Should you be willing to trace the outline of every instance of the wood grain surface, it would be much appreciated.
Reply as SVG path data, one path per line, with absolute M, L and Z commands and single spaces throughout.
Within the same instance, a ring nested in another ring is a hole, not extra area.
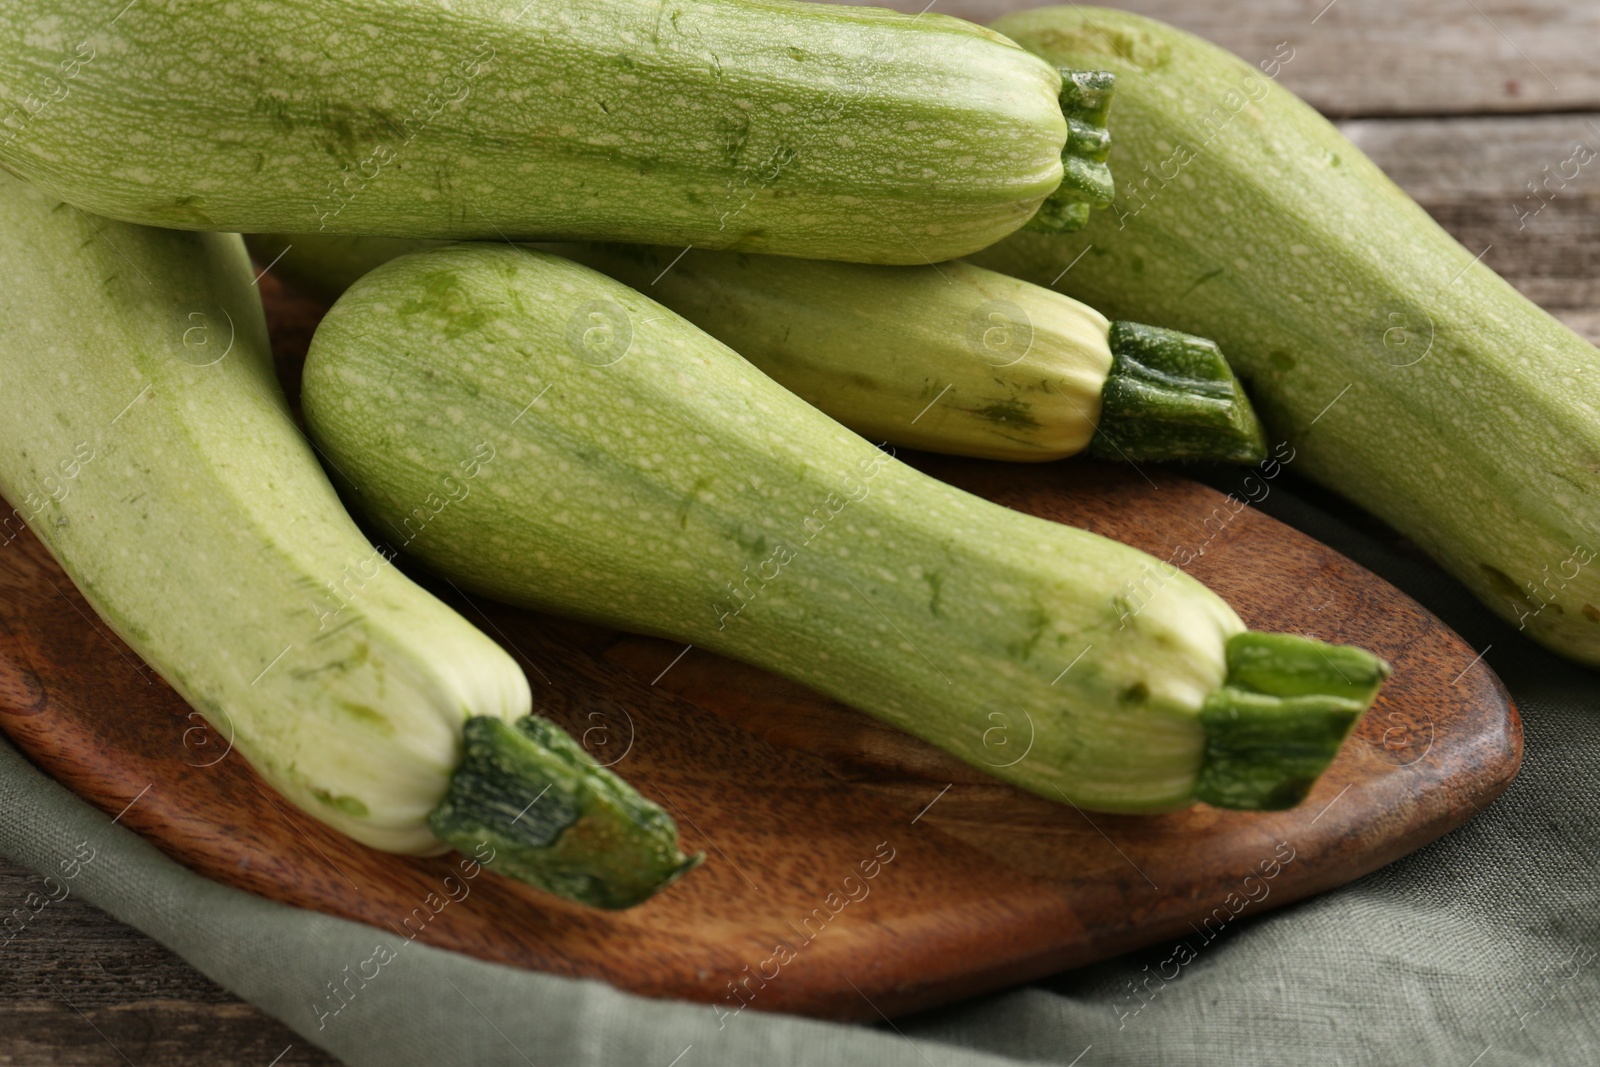
M 1600 343 L 1600 285 L 1593 228 L 1600 213 L 1600 171 L 1591 166 L 1524 228 L 1511 207 L 1526 201 L 1526 184 L 1569 155 L 1574 138 L 1600 148 L 1587 123 L 1600 119 L 1600 66 L 1589 51 L 1600 12 L 1591 1 L 1451 0 L 1341 0 L 1313 23 L 1327 0 L 1165 0 L 1136 10 L 1173 21 L 1251 59 L 1294 34 L 1295 57 L 1280 80 L 1330 115 L 1363 117 L 1342 126 L 1368 154 L 1474 252 L 1491 245 L 1484 260 L 1514 285 L 1592 340 Z M 276 1021 L 230 995 L 161 946 L 73 897 L 43 912 L 0 959 L 0 1064 L 58 1064 L 64 1067 L 159 1063 L 176 1067 L 267 1064 L 280 1055 L 279 1067 L 335 1062 Z M 36 874 L 0 859 L 0 899 L 18 901 L 38 883 Z M 943 1 L 934 10 L 986 19 L 1023 4 Z M 1534 72 L 1534 63 L 1561 87 L 1557 94 Z M 697 662 L 693 652 L 662 680 Z M 1492 665 L 1502 651 L 1496 647 L 1484 659 Z M 1530 85 L 1539 96 L 1520 95 Z
M 1402 593 L 1320 544 L 1220 493 L 1168 473 L 1082 461 L 1029 467 L 916 456 L 928 472 L 1011 507 L 1098 531 L 1167 559 L 1196 557 L 1189 569 L 1230 601 L 1253 628 L 1297 632 L 1374 649 L 1396 667 L 1377 704 L 1306 803 L 1289 813 L 1229 813 L 1200 806 L 1156 818 L 1095 815 L 1028 795 L 805 688 L 696 650 L 572 624 L 439 591 L 520 659 L 535 687 L 535 708 L 563 725 L 676 817 L 688 848 L 707 851 L 708 864 L 646 905 L 618 914 L 584 909 L 488 873 L 458 902 L 437 909 L 456 860 L 402 858 L 365 849 L 304 816 L 262 783 L 238 755 L 102 625 L 31 535 L 0 556 L 0 727 L 42 768 L 194 870 L 265 897 L 373 924 L 401 947 L 410 939 L 557 974 L 599 978 L 641 994 L 850 1020 L 912 1012 L 1119 953 L 1192 929 L 1217 934 L 1247 909 L 1256 913 L 1353 879 L 1456 827 L 1509 784 L 1521 757 L 1520 725 L 1503 688 L 1467 645 Z M 318 306 L 263 283 L 278 356 L 291 383 Z M 1025 752 L 1032 724 L 999 720 L 1000 743 Z
M 1600 98 L 1600 70 L 1593 49 L 1600 36 L 1600 4 L 1586 0 L 1099 0 L 1093 6 L 1120 8 L 1162 20 L 1214 42 L 1254 64 L 1273 56 L 1281 42 L 1288 45 L 1293 57 L 1281 70 L 1280 82 L 1332 117 L 1403 115 L 1428 116 L 1592 109 Z M 1047 5 L 1028 0 L 864 0 L 846 1 L 914 12 L 929 10 L 985 23 L 1012 11 Z

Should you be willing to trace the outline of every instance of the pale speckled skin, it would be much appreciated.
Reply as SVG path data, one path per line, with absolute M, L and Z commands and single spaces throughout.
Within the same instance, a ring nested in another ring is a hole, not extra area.
M 368 845 L 392 851 L 431 852 L 444 848 L 425 824 L 458 760 L 462 723 L 470 714 L 515 718 L 531 708 L 527 681 L 511 658 L 462 618 L 384 563 L 351 521 L 291 418 L 275 378 L 252 270 L 238 236 L 156 230 L 92 218 L 8 176 L 0 175 L 0 412 L 0 490 L 9 502 L 0 552 L 21 515 L 103 618 L 211 723 L 203 744 L 191 737 L 194 764 L 241 757 L 307 813 Z
M 573 238 L 737 248 L 819 258 L 896 263 L 936 262 L 982 248 L 1022 225 L 1060 182 L 1065 131 L 1057 71 L 990 31 L 952 18 L 778 0 L 339 0 L 143 0 L 113 22 L 98 1 L 55 0 L 46 7 L 11 5 L 0 16 L 0 112 L 17 116 L 0 134 L 0 162 L 87 210 L 130 221 L 180 228 L 459 238 Z
M 1428 551 L 1496 611 L 1557 652 L 1594 665 L 1600 658 L 1600 352 L 1532 304 L 1454 241 L 1329 123 L 1258 70 L 1197 38 L 1139 16 L 1098 8 L 1056 7 L 1010 15 L 994 26 L 1053 62 L 1100 65 L 1118 74 L 1111 164 L 1118 177 L 1118 201 L 1080 234 L 1056 239 L 1020 234 L 976 257 L 985 265 L 1046 283 L 1089 244 L 1094 247 L 1058 286 L 1115 317 L 1154 322 L 1216 339 L 1247 384 L 1271 433 L 1293 442 L 1294 466 L 1379 515 Z
M 1205 740 L 1196 713 L 1224 676 L 1223 642 L 1244 627 L 1228 606 L 1194 580 L 1176 573 L 1126 616 L 1125 583 L 1161 569 L 1151 556 L 1080 530 L 1021 515 L 941 484 L 885 456 L 665 308 L 597 272 L 546 254 L 496 245 L 462 245 L 407 255 L 375 269 L 341 297 L 317 331 L 306 365 L 302 400 L 310 432 L 355 485 L 351 500 L 429 566 L 486 595 L 685 641 L 749 661 L 832 694 L 1044 796 L 1102 810 L 1155 810 L 1189 803 Z M 462 500 L 405 524 L 441 473 L 485 441 L 496 452 Z M 583 329 L 609 325 L 584 314 L 598 302 L 612 311 L 610 347 L 583 347 Z
M 1044 461 L 1075 454 L 1089 446 L 1099 420 L 1101 395 L 1112 364 L 1107 319 L 1092 308 L 1042 287 L 959 261 L 924 267 L 896 267 L 805 261 L 740 253 L 690 251 L 675 262 L 676 250 L 595 244 L 554 249 L 645 292 L 725 343 L 793 392 L 864 436 L 913 448 L 1017 461 Z

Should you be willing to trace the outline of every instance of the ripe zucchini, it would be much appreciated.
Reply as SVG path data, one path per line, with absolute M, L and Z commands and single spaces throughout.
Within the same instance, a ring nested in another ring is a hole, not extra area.
M 920 267 L 871 266 L 697 250 L 682 254 L 658 247 L 583 245 L 552 249 L 637 288 L 731 347 L 781 384 L 850 428 L 874 440 L 935 451 L 1019 461 L 1051 460 L 1083 452 L 1110 460 L 1205 459 L 1255 463 L 1265 457 L 1265 441 L 1251 405 L 1216 345 L 1201 338 L 1132 323 L 1111 323 L 1092 308 L 1047 289 L 962 262 Z
M 1084 452 L 1110 460 L 1203 459 L 1255 464 L 1265 457 L 1265 439 L 1248 399 L 1216 345 L 1203 339 L 1131 323 L 1110 323 L 1094 309 L 1044 288 L 961 262 L 925 267 L 888 267 L 642 246 L 588 244 L 551 246 L 550 251 L 593 267 L 646 293 L 734 349 L 781 384 L 850 428 L 874 440 L 933 451 L 1017 461 L 1046 461 Z M 399 255 L 437 245 L 430 241 L 309 235 L 258 235 L 246 242 L 258 259 L 312 294 L 331 301 L 369 270 Z
M 352 501 L 431 567 L 484 594 L 687 642 L 757 664 L 820 689 L 1044 796 L 1103 810 L 1149 812 L 1203 800 L 1239 807 L 1284 807 L 1300 799 L 1372 698 L 1388 668 L 1368 653 L 1291 636 L 1248 633 L 1227 604 L 1176 568 L 1105 538 L 1003 509 L 917 473 L 850 433 L 666 308 L 590 269 L 541 252 L 481 243 L 400 256 L 365 276 L 335 304 L 313 337 L 301 394 L 309 431 L 347 477 Z M 414 530 L 413 502 L 466 443 L 488 441 L 501 459 L 483 472 L 484 489 Z
M 1114 166 L 1123 179 L 1116 203 L 1078 237 L 1019 235 L 976 258 L 985 265 L 1059 288 L 1112 314 L 1162 323 L 1215 338 L 1244 379 L 1270 429 L 1294 443 L 1297 468 L 1386 520 L 1443 564 L 1491 608 L 1548 647 L 1581 662 L 1600 665 L 1600 568 L 1590 565 L 1600 547 L 1600 385 L 1600 352 L 1521 296 L 1456 242 L 1327 121 L 1260 71 L 1197 38 L 1150 19 L 1118 11 L 1067 6 L 1008 15 L 994 26 L 1053 63 L 1101 65 L 1119 74 Z M 1060 271 L 1088 248 L 1077 269 Z
M 486 840 L 494 849 L 487 866 L 586 903 L 616 908 L 640 901 L 694 863 L 678 851 L 672 822 L 548 723 L 531 719 L 528 683 L 512 659 L 465 620 L 396 571 L 351 522 L 294 422 L 276 381 L 251 268 L 238 236 L 178 233 L 94 219 L 13 178 L 0 174 L 0 376 L 0 490 L 13 505 L 4 533 L 11 540 L 22 519 L 34 530 L 106 622 L 206 718 L 218 737 L 305 812 L 374 849 L 427 855 L 453 844 L 483 861 Z M 442 469 L 416 500 L 453 508 L 477 496 L 497 456 L 474 441 Z
M 45 19 L 21 6 L 0 16 L 0 164 L 88 211 L 140 223 L 187 229 L 343 233 L 440 238 L 526 237 L 627 240 L 885 263 L 931 263 L 982 248 L 1024 224 L 1053 196 L 1040 225 L 1073 227 L 1110 194 L 1103 127 L 1108 79 L 1068 78 L 993 32 L 954 18 L 781 0 L 549 0 L 510 7 L 495 0 L 280 0 L 268 3 L 139 4 L 112 19 L 91 0 L 54 0 Z M 86 32 L 98 58 L 63 80 L 61 64 Z

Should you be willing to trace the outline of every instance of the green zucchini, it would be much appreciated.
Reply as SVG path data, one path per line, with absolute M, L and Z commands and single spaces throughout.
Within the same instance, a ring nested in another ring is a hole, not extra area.
M 461 617 L 399 573 L 350 520 L 293 420 L 274 374 L 251 266 L 238 236 L 156 230 L 92 218 L 32 187 L 0 174 L 0 319 L 9 325 L 0 345 L 0 491 L 11 503 L 3 540 L 31 526 L 104 620 L 209 722 L 218 750 L 240 753 L 279 793 L 317 819 L 375 849 L 427 855 L 456 845 L 490 867 L 587 903 L 614 908 L 641 900 L 694 863 L 679 852 L 671 820 L 548 724 L 529 718 L 530 688 L 513 659 Z M 425 507 L 456 507 L 475 496 L 496 455 L 474 442 L 418 494 Z
M 850 428 L 874 440 L 934 451 L 1019 461 L 1053 460 L 1082 452 L 1110 460 L 1210 459 L 1256 464 L 1265 456 L 1265 441 L 1247 397 L 1217 347 L 1204 339 L 1132 323 L 1110 323 L 1093 308 L 1036 285 L 962 262 L 916 267 L 871 266 L 697 250 L 682 254 L 656 247 L 585 245 L 552 249 L 639 289 L 735 350 L 781 384 Z
M 453 581 L 493 597 L 684 641 L 756 664 L 840 698 L 1039 795 L 1105 811 L 1157 811 L 1201 800 L 1241 807 L 1281 807 L 1298 801 L 1369 703 L 1388 668 L 1373 655 L 1290 636 L 1250 634 L 1225 602 L 1174 567 L 1104 538 L 1001 508 L 921 475 L 844 429 L 666 308 L 598 272 L 545 253 L 494 244 L 463 244 L 401 256 L 366 275 L 333 306 L 312 340 L 301 395 L 309 432 L 349 481 L 348 496 L 376 527 Z M 434 517 L 414 514 L 415 500 L 466 442 L 488 441 L 501 459 L 483 472 L 483 490 Z
M 1109 87 L 1105 77 L 1068 78 L 991 31 L 954 18 L 781 0 L 553 0 L 511 6 L 492 0 L 289 0 L 136 5 L 112 19 L 91 0 L 50 0 L 44 13 L 20 6 L 0 14 L 0 164 L 86 210 L 128 221 L 185 229 L 343 233 L 438 238 L 616 239 L 884 263 L 931 263 L 982 248 L 1026 223 L 1053 197 L 1039 224 L 1057 229 L 1078 225 L 1110 194 L 1103 123 Z
M 888 267 L 640 246 L 588 244 L 551 246 L 551 251 L 583 263 L 641 290 L 731 347 L 781 384 L 847 426 L 875 440 L 934 451 L 1017 461 L 1051 460 L 1083 452 L 1119 461 L 1198 459 L 1256 463 L 1266 455 L 1262 431 L 1247 397 L 1214 343 L 1132 322 L 1111 324 L 1094 309 L 1041 287 L 958 261 L 927 267 Z M 433 242 L 312 235 L 257 235 L 247 243 L 258 258 L 314 296 L 331 301 L 369 270 L 399 255 L 437 245 Z
M 1600 568 L 1590 566 L 1600 548 L 1600 352 L 1523 297 L 1457 243 L 1328 122 L 1257 68 L 1170 26 L 1121 11 L 1067 6 L 1009 15 L 994 26 L 1053 63 L 1101 65 L 1119 74 L 1113 164 L 1122 181 L 1115 204 L 1081 234 L 1067 239 L 1021 234 L 976 257 L 984 265 L 1059 288 L 1113 315 L 1152 321 L 1215 338 L 1246 383 L 1270 431 L 1292 443 L 1296 468 L 1381 517 L 1438 560 L 1495 611 L 1547 647 L 1581 662 L 1600 665 Z

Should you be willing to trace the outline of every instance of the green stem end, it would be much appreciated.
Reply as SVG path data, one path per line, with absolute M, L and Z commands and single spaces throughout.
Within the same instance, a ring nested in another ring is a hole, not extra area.
M 1282 810 L 1302 801 L 1373 700 L 1392 669 L 1381 658 L 1357 647 L 1334 645 L 1291 634 L 1247 632 L 1233 636 L 1225 647 L 1228 672 L 1224 685 L 1208 698 L 1200 714 L 1208 741 L 1195 798 L 1217 807 L 1250 810 Z
M 1108 338 L 1114 361 L 1103 390 L 1101 415 L 1088 452 L 1098 458 L 1131 461 L 1190 459 L 1255 464 L 1266 458 L 1264 430 L 1242 386 L 1215 342 L 1172 330 L 1126 322 L 1114 322 Z
M 605 909 L 623 909 L 642 902 L 703 861 L 703 853 L 690 857 L 680 852 L 674 820 L 611 771 L 598 765 L 576 741 L 549 721 L 531 715 L 511 723 L 493 717 L 472 717 L 465 723 L 462 759 L 441 802 L 428 816 L 434 834 L 490 869 L 582 904 Z
M 1061 69 L 1062 85 L 1059 101 L 1067 126 L 1067 137 L 1062 153 L 1063 179 L 1059 187 L 1042 204 L 1025 228 L 1038 232 L 1065 233 L 1082 229 L 1088 223 L 1092 209 L 1108 207 L 1114 196 L 1114 182 L 1107 160 L 1111 142 L 1107 121 L 1116 76 L 1109 72 Z

